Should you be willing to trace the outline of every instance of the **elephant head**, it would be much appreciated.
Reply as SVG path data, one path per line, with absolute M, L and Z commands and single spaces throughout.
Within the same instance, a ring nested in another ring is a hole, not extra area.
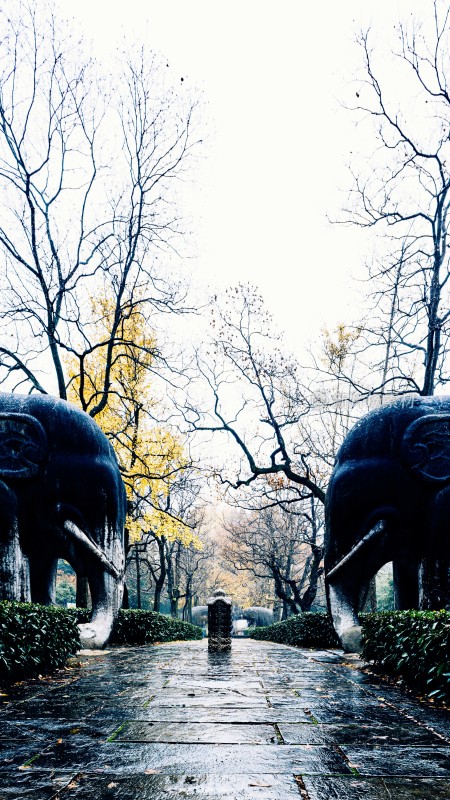
M 369 581 L 385 563 L 392 561 L 394 566 L 394 588 L 397 608 L 442 608 L 450 604 L 448 565 L 450 561 L 450 538 L 447 531 L 450 518 L 450 397 L 431 397 L 393 403 L 370 413 L 361 419 L 347 435 L 338 453 L 326 496 L 325 570 L 328 602 L 336 630 L 345 649 L 357 649 L 359 629 L 358 612 L 362 594 Z
M 0 395 L 0 598 L 12 600 L 24 600 L 48 604 L 54 601 L 57 559 L 66 559 L 78 573 L 87 577 L 92 599 L 92 618 L 89 624 L 80 626 L 82 646 L 101 647 L 107 642 L 122 599 L 124 564 L 124 550 L 123 546 L 126 503 L 125 492 L 116 457 L 108 440 L 94 421 L 86 414 L 67 402 L 46 396 Z

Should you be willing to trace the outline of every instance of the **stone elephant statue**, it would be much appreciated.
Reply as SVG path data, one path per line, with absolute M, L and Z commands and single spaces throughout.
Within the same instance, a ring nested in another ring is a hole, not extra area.
M 108 641 L 123 595 L 124 551 L 123 543 L 126 508 L 125 491 L 112 445 L 91 417 L 68 402 L 45 395 L 22 395 L 0 393 L 0 599 L 37 602 L 47 604 L 54 603 L 57 563 L 58 558 L 65 559 L 78 573 L 86 576 L 92 597 L 92 618 L 90 623 L 80 626 L 82 646 L 101 647 Z
M 272 625 L 273 621 L 273 610 L 263 607 L 249 607 L 243 610 L 242 615 L 243 618 L 248 621 L 249 625 L 253 625 L 256 627 Z
M 385 563 L 393 561 L 395 606 L 401 609 L 413 608 L 436 609 L 450 607 L 450 397 L 424 397 L 398 401 L 375 410 L 359 420 L 346 437 L 338 453 L 326 496 L 325 568 L 328 603 L 335 627 L 345 650 L 359 650 L 360 636 L 358 613 L 361 598 L 370 580 Z

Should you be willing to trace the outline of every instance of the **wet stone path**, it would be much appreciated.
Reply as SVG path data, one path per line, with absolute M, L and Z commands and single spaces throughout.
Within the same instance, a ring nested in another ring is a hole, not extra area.
M 208 654 L 206 641 L 112 650 L 102 655 L 81 657 L 82 667 L 49 680 L 16 685 L 2 700 L 0 722 L 0 800 L 151 800 L 259 798 L 263 800 L 360 800 L 431 800 L 450 797 L 450 712 L 427 707 L 357 671 L 352 660 L 335 651 L 309 651 L 245 639 L 233 641 L 232 653 Z

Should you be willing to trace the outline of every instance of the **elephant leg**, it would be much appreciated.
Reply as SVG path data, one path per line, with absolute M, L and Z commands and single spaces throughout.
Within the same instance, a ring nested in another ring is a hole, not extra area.
M 448 530 L 448 521 L 450 514 L 450 487 L 446 486 L 437 494 L 433 505 L 428 537 L 425 545 L 422 549 L 423 558 L 420 564 L 419 573 L 419 608 L 425 610 L 438 610 L 450 608 L 450 544 Z
M 31 597 L 32 601 L 44 605 L 54 605 L 56 601 L 56 580 L 58 559 L 34 554 L 30 558 L 30 579 Z
M 113 576 L 102 570 L 101 571 L 88 569 L 87 574 L 92 601 L 92 617 L 89 623 L 79 625 L 81 643 L 83 648 L 95 649 L 104 647 L 111 635 L 113 626 L 122 602 L 123 592 L 123 582 L 118 580 Z
M 423 610 L 433 610 L 450 609 L 450 560 L 447 556 L 440 558 L 427 558 L 422 560 L 419 570 L 419 607 Z
M 30 601 L 29 569 L 28 560 L 22 551 L 20 540 L 17 510 L 17 499 L 15 493 L 4 483 L 0 481 L 0 600 L 19 601 Z
M 396 610 L 419 609 L 419 567 L 417 562 L 403 558 L 402 560 L 393 560 L 393 567 L 394 599 L 394 606 Z

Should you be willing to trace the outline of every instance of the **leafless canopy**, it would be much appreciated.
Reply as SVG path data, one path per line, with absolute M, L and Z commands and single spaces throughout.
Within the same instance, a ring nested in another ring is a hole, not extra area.
M 190 165 L 198 140 L 192 132 L 196 102 L 187 96 L 183 83 L 175 90 L 170 84 L 168 65 L 142 49 L 119 57 L 120 69 L 104 80 L 94 59 L 85 55 L 82 41 L 45 6 L 22 1 L 3 4 L 0 16 L 0 249 L 2 255 L 0 316 L 2 328 L 0 352 L 0 384 L 10 389 L 55 391 L 65 399 L 69 379 L 67 363 L 80 375 L 80 405 L 96 416 L 107 404 L 111 369 L 116 347 L 121 344 L 122 323 L 138 304 L 150 321 L 158 312 L 179 310 L 184 293 L 165 267 L 182 240 L 183 230 L 176 203 L 176 187 Z M 102 348 L 105 365 L 103 381 L 94 399 L 90 394 L 90 383 L 84 380 L 87 358 Z
M 234 457 L 220 473 L 222 483 L 237 490 L 252 485 L 259 479 L 264 492 L 268 497 L 267 504 L 280 502 L 275 495 L 282 484 L 286 489 L 285 504 L 313 497 L 323 502 L 324 492 L 302 428 L 302 423 L 310 409 L 310 403 L 301 381 L 300 370 L 296 360 L 283 352 L 280 339 L 273 331 L 273 324 L 257 292 L 249 286 L 239 286 L 228 291 L 225 301 L 215 298 L 212 302 L 212 329 L 210 343 L 197 351 L 195 369 L 197 377 L 189 386 L 188 394 L 180 405 L 190 430 L 214 435 L 216 444 L 221 433 L 224 441 L 234 444 Z
M 373 153 L 352 164 L 354 184 L 343 221 L 378 230 L 382 237 L 378 240 L 377 255 L 368 269 L 373 301 L 373 315 L 366 315 L 358 345 L 371 371 L 355 388 L 357 392 L 395 395 L 413 392 L 425 395 L 433 394 L 437 386 L 447 384 L 450 379 L 447 362 L 450 328 L 449 262 L 447 247 L 449 218 L 450 160 L 450 21 L 448 4 L 440 0 L 428 1 L 421 22 L 412 19 L 395 27 L 396 43 L 392 52 L 386 54 L 375 30 L 362 33 L 359 40 L 364 66 L 362 78 L 357 80 L 352 108 L 358 115 L 365 140 L 374 141 Z

